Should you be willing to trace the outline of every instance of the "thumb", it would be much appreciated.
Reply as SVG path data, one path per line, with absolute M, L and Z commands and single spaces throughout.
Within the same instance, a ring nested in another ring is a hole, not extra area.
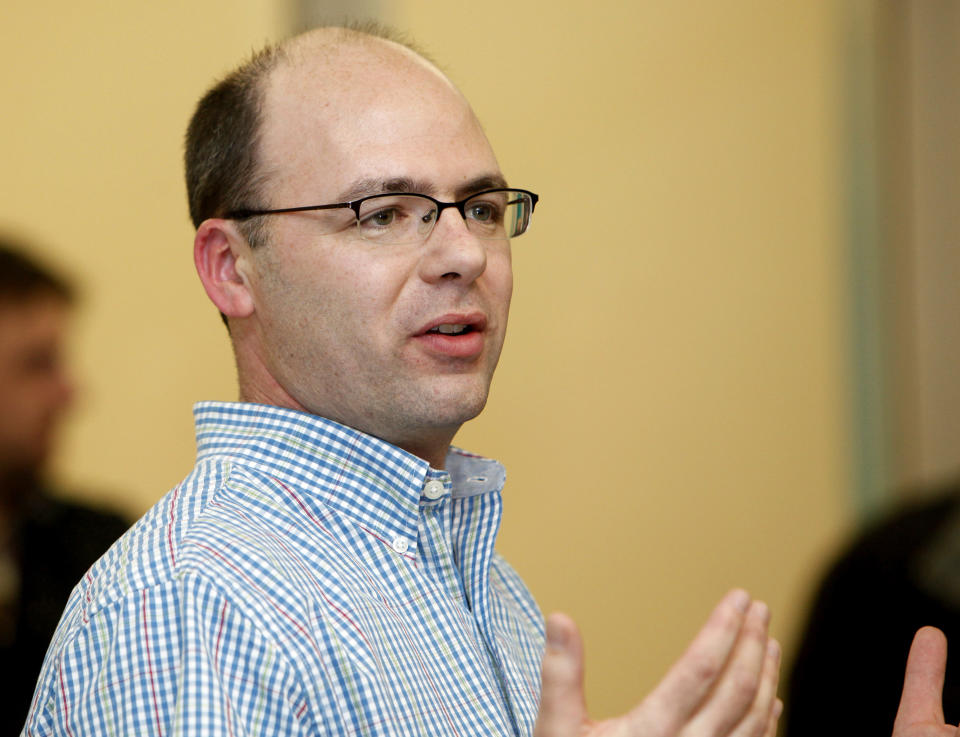
M 908 657 L 902 696 L 894 727 L 894 735 L 914 724 L 943 724 L 942 693 L 946 663 L 946 639 L 941 631 L 932 627 L 924 627 L 918 631 L 914 638 Z
M 540 709 L 534 731 L 534 737 L 578 737 L 587 719 L 583 693 L 583 674 L 584 670 L 582 641 L 578 628 L 572 619 L 564 614 L 554 613 L 549 616 L 546 623 L 546 646 L 542 664 L 542 681 Z

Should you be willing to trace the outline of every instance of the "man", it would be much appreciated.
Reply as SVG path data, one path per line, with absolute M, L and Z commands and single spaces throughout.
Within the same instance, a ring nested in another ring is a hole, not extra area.
M 6 240 L 0 242 L 0 661 L 3 665 L 0 685 L 7 707 L 0 715 L 0 734 L 14 734 L 22 725 L 47 646 L 74 583 L 128 526 L 120 517 L 56 498 L 48 492 L 45 471 L 55 446 L 56 433 L 73 395 L 73 386 L 63 354 L 74 291 L 68 283 L 29 256 L 25 250 Z
M 494 551 L 504 473 L 498 464 L 449 447 L 460 425 L 482 410 L 504 337 L 512 284 L 509 238 L 523 234 L 537 199 L 530 191 L 509 189 L 479 123 L 461 94 L 432 64 L 407 46 L 366 31 L 321 28 L 259 54 L 211 90 L 200 102 L 188 132 L 186 161 L 197 269 L 207 293 L 226 320 L 238 365 L 240 403 L 197 405 L 198 466 L 98 563 L 75 591 L 47 658 L 26 729 L 27 734 L 279 734 L 582 735 L 773 735 L 779 708 L 775 693 L 780 651 L 767 635 L 768 610 L 741 591 L 730 592 L 664 682 L 634 712 L 599 725 L 589 721 L 582 703 L 582 647 L 573 622 L 557 614 L 544 627 L 535 603 L 516 573 Z

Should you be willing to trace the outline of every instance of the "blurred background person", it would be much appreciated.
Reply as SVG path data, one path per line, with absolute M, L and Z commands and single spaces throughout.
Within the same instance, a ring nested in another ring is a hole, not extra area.
M 64 353 L 75 288 L 32 258 L 20 247 L 0 238 L 0 665 L 0 693 L 4 694 L 5 709 L 0 710 L 0 734 L 15 734 L 22 724 L 49 640 L 73 586 L 88 568 L 128 526 L 119 515 L 68 502 L 53 495 L 47 483 L 47 468 L 56 444 L 57 431 L 75 391 Z
M 849 90 L 848 188 L 851 296 L 859 292 L 857 314 L 874 316 L 850 321 L 852 381 L 855 470 L 850 519 L 843 541 L 829 545 L 830 556 L 812 567 L 810 604 L 797 631 L 794 657 L 785 657 L 784 716 L 780 724 L 785 737 L 888 733 L 894 714 L 892 701 L 904 681 L 903 661 L 916 628 L 930 624 L 944 630 L 954 655 L 947 665 L 943 700 L 946 719 L 956 725 L 960 713 L 960 541 L 960 351 L 960 207 L 960 96 L 960 3 L 949 0 L 922 2 L 850 2 L 847 29 L 862 29 L 848 36 L 849 59 L 865 51 L 857 65 L 865 84 Z
M 927 491 L 925 499 L 901 505 L 854 537 L 830 566 L 816 593 L 783 694 L 786 712 L 782 725 L 783 737 L 887 734 L 896 712 L 895 704 L 904 678 L 904 662 L 915 632 L 922 626 L 933 625 L 944 631 L 950 644 L 960 643 L 960 481 Z M 948 659 L 943 695 L 944 712 L 948 723 L 955 725 L 960 717 L 960 659 Z

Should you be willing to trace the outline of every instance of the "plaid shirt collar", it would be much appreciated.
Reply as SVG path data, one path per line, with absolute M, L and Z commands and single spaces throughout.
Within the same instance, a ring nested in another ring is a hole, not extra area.
M 506 470 L 497 462 L 451 447 L 446 460 L 447 470 L 432 469 L 426 461 L 380 439 L 324 418 L 299 411 L 272 406 L 246 403 L 200 402 L 194 406 L 198 462 L 215 457 L 228 456 L 262 472 L 290 489 L 295 489 L 391 540 L 400 535 L 416 538 L 420 503 L 436 503 L 447 495 L 457 498 L 502 491 Z M 443 497 L 426 494 L 431 481 L 443 484 Z

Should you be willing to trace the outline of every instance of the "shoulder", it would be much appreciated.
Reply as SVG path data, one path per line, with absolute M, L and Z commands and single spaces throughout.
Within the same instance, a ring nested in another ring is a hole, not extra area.
M 544 625 L 544 619 L 541 611 L 533 595 L 520 575 L 506 559 L 496 551 L 493 556 L 490 572 L 490 584 L 493 592 L 502 605 L 508 606 L 530 626 L 542 634 Z
M 264 626 L 282 629 L 281 616 L 303 598 L 304 578 L 315 578 L 304 573 L 306 550 L 317 559 L 332 556 L 306 523 L 282 485 L 271 477 L 226 459 L 209 459 L 197 465 L 192 473 L 154 505 L 83 577 L 71 596 L 56 636 L 62 640 L 82 631 L 94 617 L 125 617 L 124 609 L 143 596 L 155 606 L 180 606 L 174 602 L 194 580 L 206 581 L 224 594 L 238 609 L 255 615 Z
M 27 585 L 24 591 L 31 590 L 43 597 L 42 591 L 51 591 L 58 590 L 58 607 L 62 607 L 75 583 L 84 573 L 129 528 L 129 522 L 116 512 L 44 494 L 35 498 L 24 521 L 22 538 L 21 563 L 24 576 L 42 577 L 44 590 Z
M 62 535 L 75 536 L 95 536 L 99 539 L 110 539 L 111 543 L 129 527 L 129 521 L 117 512 L 104 506 L 85 503 L 44 493 L 37 498 L 37 502 L 30 511 L 27 524 L 36 529 L 48 530 Z
M 77 628 L 50 649 L 37 688 L 28 724 L 37 733 L 101 734 L 119 728 L 122 733 L 139 733 L 148 719 L 169 726 L 175 718 L 183 724 L 206 724 L 210 733 L 226 733 L 233 718 L 263 727 L 263 709 L 272 713 L 271 720 L 286 726 L 261 733 L 289 733 L 307 711 L 303 682 L 296 663 L 212 577 L 192 572 L 128 592 L 91 613 Z M 221 713 L 223 704 L 241 705 L 237 712 Z M 109 689 L 91 687 L 98 683 L 115 684 Z
M 950 489 L 946 493 L 900 505 L 872 522 L 853 538 L 835 559 L 831 569 L 835 575 L 858 575 L 864 567 L 871 569 L 880 566 L 887 570 L 905 568 L 916 554 L 927 545 L 960 509 L 960 489 Z
M 198 519 L 202 517 L 218 490 L 229 479 L 229 468 L 222 464 L 197 464 L 185 479 L 165 495 L 132 526 L 128 528 L 86 572 L 74 588 L 58 630 L 58 636 L 81 626 L 100 610 L 109 610 L 136 592 L 160 586 L 175 575 L 177 554 Z M 85 513 L 73 510 L 63 512 L 64 519 L 79 520 Z

